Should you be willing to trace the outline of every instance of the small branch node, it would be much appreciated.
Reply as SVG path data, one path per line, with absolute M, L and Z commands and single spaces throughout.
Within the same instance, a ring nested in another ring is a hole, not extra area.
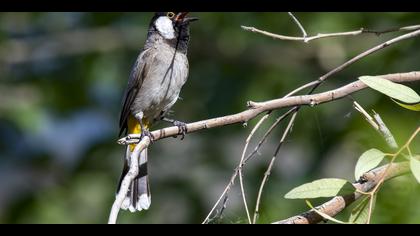
M 256 109 L 260 107 L 261 106 L 260 103 L 251 101 L 248 101 L 247 103 L 247 107 L 250 109 Z

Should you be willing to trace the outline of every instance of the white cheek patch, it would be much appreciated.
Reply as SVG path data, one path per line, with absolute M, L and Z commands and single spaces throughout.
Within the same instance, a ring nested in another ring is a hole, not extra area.
M 175 33 L 172 22 L 168 17 L 164 16 L 160 17 L 156 20 L 155 25 L 160 34 L 166 39 L 174 39 L 175 37 Z

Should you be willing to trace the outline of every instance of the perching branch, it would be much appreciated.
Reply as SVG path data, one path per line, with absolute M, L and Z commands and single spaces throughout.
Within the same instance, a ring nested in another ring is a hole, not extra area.
M 267 111 L 276 110 L 287 107 L 291 107 L 301 105 L 307 105 L 312 107 L 320 104 L 337 100 L 359 91 L 367 87 L 362 81 L 356 81 L 334 90 L 311 95 L 293 96 L 285 98 L 276 99 L 263 102 L 257 102 L 249 101 L 247 110 L 234 114 L 226 116 L 199 121 L 187 124 L 187 133 L 191 133 L 207 129 L 246 122 Z M 398 83 L 403 83 L 407 82 L 420 81 L 420 71 L 414 71 L 414 72 L 390 74 L 380 76 L 381 78 Z M 175 136 L 180 135 L 179 127 L 175 126 L 152 131 L 151 134 L 153 141 Z M 140 134 L 131 134 L 117 141 L 119 144 L 124 145 L 138 143 L 140 138 Z
M 357 183 L 353 184 L 355 188 L 362 192 L 368 192 L 375 188 L 380 182 L 383 175 L 389 166 L 389 168 L 386 175 L 384 179 L 385 181 L 393 178 L 407 173 L 411 170 L 408 162 L 402 162 L 398 163 L 394 163 L 382 166 L 366 173 L 361 177 L 366 181 L 362 183 Z M 342 211 L 351 204 L 364 195 L 364 194 L 357 192 L 353 192 L 355 193 L 344 196 L 339 196 L 335 197 L 329 201 L 315 208 L 315 209 L 332 217 L 336 215 Z M 273 222 L 273 224 L 315 224 L 320 222 L 325 219 L 313 210 L 311 210 L 300 214 L 281 221 Z

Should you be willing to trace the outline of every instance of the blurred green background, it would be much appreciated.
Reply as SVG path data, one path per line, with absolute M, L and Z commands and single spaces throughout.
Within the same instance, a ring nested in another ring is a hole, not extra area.
M 131 67 L 143 45 L 152 13 L 0 13 L 0 223 L 106 223 L 122 166 L 124 147 L 117 145 L 118 123 L 122 95 Z M 245 109 L 247 100 L 261 101 L 282 96 L 299 86 L 313 80 L 361 52 L 401 33 L 326 39 L 309 43 L 280 41 L 241 30 L 240 25 L 252 26 L 275 33 L 300 36 L 300 31 L 286 13 L 204 13 L 190 13 L 201 19 L 191 26 L 191 42 L 189 51 L 190 77 L 181 94 L 182 98 L 173 108 L 173 118 L 188 122 L 235 113 Z M 257 121 L 253 120 L 245 127 L 238 125 L 208 130 L 188 135 L 183 141 L 171 138 L 154 143 L 149 152 L 151 177 L 152 205 L 149 211 L 134 214 L 122 211 L 119 217 L 119 223 L 201 223 L 223 190 L 239 160 L 245 139 Z M 259 223 L 268 223 L 288 217 L 307 209 L 304 201 L 283 200 L 283 195 L 293 187 L 318 178 L 335 177 L 353 180 L 353 169 L 359 155 L 369 148 L 378 148 L 389 151 L 381 138 L 353 108 L 350 98 L 312 108 L 306 107 L 299 114 L 292 133 L 279 156 L 263 196 Z M 362 75 L 374 75 L 419 70 L 420 54 L 420 38 L 415 38 L 400 43 L 366 58 L 340 73 L 320 87 L 319 92 L 345 84 Z M 419 13 L 295 13 L 310 34 L 356 30 L 362 28 L 377 30 L 419 24 Z M 410 175 L 389 181 L 379 194 L 373 223 L 420 223 L 420 187 Z M 419 114 L 401 108 L 384 96 L 370 89 L 354 94 L 355 99 L 368 110 L 373 109 L 380 114 L 396 137 L 398 143 L 403 144 L 420 123 Z M 261 155 L 251 161 L 245 168 L 245 186 L 250 207 L 254 208 L 258 187 L 282 131 L 278 129 L 261 151 Z M 218 223 L 246 223 L 246 217 L 238 188 L 236 184 L 231 193 L 226 211 Z M 261 135 L 280 113 L 276 111 L 256 137 Z M 413 145 L 413 150 L 419 153 L 418 138 Z M 419 93 L 420 87 L 417 83 L 409 85 Z M 346 220 L 348 211 L 338 217 Z

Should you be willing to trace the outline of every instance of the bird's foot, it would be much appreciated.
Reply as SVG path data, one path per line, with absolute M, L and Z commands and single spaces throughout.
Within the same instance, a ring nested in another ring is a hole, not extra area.
M 181 139 L 182 141 L 185 137 L 185 134 L 186 136 L 188 130 L 187 129 L 187 124 L 183 122 L 179 121 L 174 121 L 174 123 L 173 124 L 178 127 L 179 131 L 179 132 L 182 136 L 181 135 Z
M 148 137 L 150 139 L 150 143 L 153 143 L 154 142 L 154 138 L 150 131 L 146 129 L 142 130 L 142 131 L 140 135 L 140 141 L 144 139 L 142 138 Z
M 187 123 L 176 120 L 170 119 L 164 117 L 162 120 L 170 123 L 174 125 L 175 126 L 177 126 L 179 130 L 179 134 L 181 135 L 181 140 L 183 140 L 188 131 L 187 128 Z M 177 137 L 176 135 L 175 138 Z

